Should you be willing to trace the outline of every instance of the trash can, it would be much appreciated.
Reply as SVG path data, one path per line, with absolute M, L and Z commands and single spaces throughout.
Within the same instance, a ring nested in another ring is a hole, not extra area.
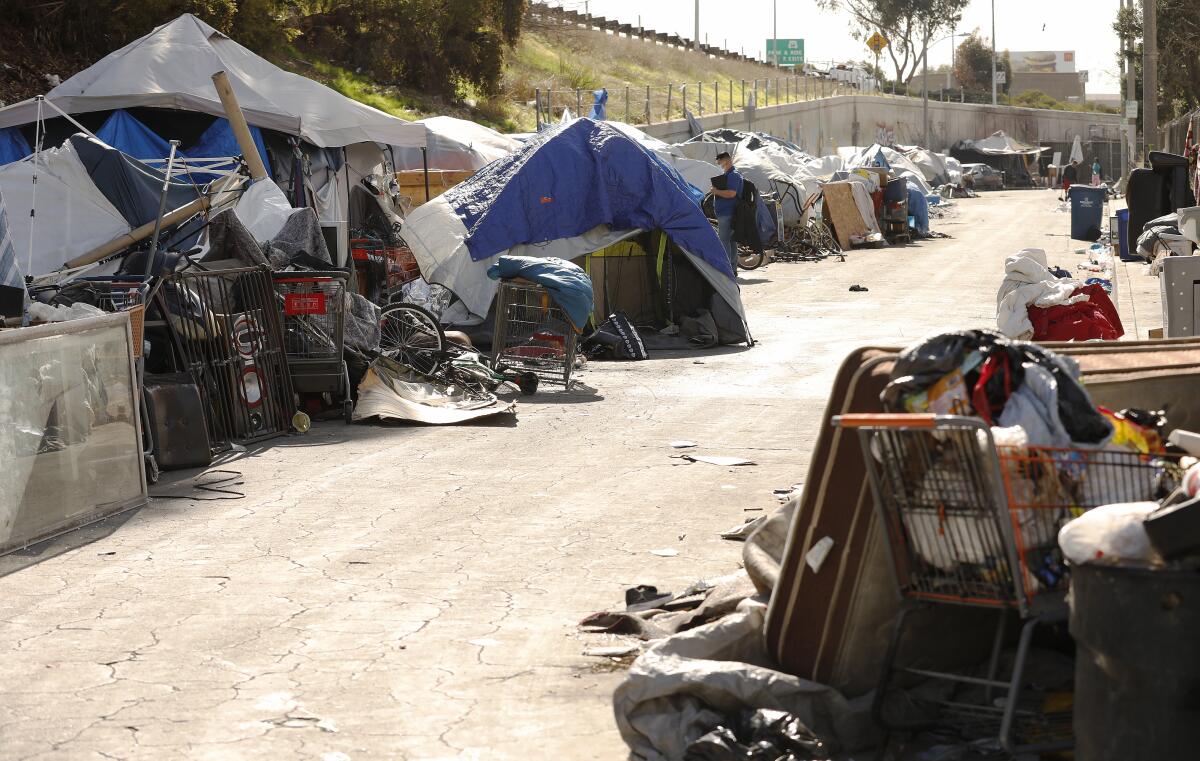
M 1071 205 L 1071 238 L 1094 242 L 1100 240 L 1104 205 L 1107 192 L 1107 188 L 1082 185 L 1071 185 L 1068 190 L 1068 195 Z
M 1121 260 L 1128 261 L 1131 259 L 1127 234 L 1129 223 L 1129 212 L 1128 208 L 1116 210 L 1116 216 L 1118 224 L 1119 252 Z
M 1074 711 L 1075 758 L 1081 761 L 1192 761 L 1200 748 L 1200 649 L 1196 644 L 1200 625 L 1200 572 L 1144 569 L 1086 564 L 1072 567 L 1070 630 L 1076 644 Z

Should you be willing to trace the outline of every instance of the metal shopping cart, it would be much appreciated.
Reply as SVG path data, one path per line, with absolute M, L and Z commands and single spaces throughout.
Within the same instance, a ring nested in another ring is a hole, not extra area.
M 497 294 L 493 344 L 493 368 L 504 366 L 513 370 L 534 372 L 542 382 L 558 383 L 569 389 L 576 356 L 578 331 L 565 312 L 556 304 L 548 291 L 540 285 L 520 279 L 502 280 Z
M 278 272 L 273 274 L 273 282 L 281 310 L 285 353 L 293 388 L 298 393 L 318 393 L 327 395 L 329 404 L 341 401 L 345 422 L 351 423 L 353 408 L 352 392 L 346 363 L 343 355 L 347 273 L 340 271 L 322 272 Z
M 1171 491 L 1180 476 L 1177 460 L 1125 451 L 996 446 L 989 427 L 978 418 L 913 414 L 871 414 L 834 417 L 834 425 L 858 431 L 871 484 L 900 591 L 906 603 L 897 622 L 875 698 L 875 719 L 888 728 L 901 728 L 884 720 L 883 705 L 890 685 L 901 674 L 950 682 L 956 692 L 938 702 L 939 724 L 955 726 L 966 736 L 993 736 L 1010 753 L 1070 748 L 1070 697 L 1036 695 L 1026 685 L 1025 672 L 1034 628 L 1040 623 L 1065 620 L 1069 573 L 1056 546 L 1059 527 L 1082 511 L 1103 504 L 1154 499 Z M 914 603 L 963 605 L 1000 610 L 1001 614 L 985 677 L 895 666 L 907 618 Z M 1009 610 L 1017 612 L 1023 622 L 1010 678 L 997 678 Z
M 129 311 L 135 359 L 143 355 L 146 300 L 150 282 L 150 277 L 126 275 L 96 276 L 80 278 L 77 282 L 83 284 L 92 292 L 97 307 L 108 312 Z

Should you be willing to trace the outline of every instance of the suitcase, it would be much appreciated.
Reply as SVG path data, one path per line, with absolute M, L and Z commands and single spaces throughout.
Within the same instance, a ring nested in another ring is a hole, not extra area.
M 212 452 L 205 419 L 203 403 L 199 389 L 189 374 L 183 373 L 145 374 L 143 383 L 150 434 L 153 444 L 153 454 L 160 469 L 167 470 L 209 466 L 212 461 Z

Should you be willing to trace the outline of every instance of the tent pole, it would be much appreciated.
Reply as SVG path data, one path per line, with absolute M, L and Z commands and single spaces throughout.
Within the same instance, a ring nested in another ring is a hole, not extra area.
M 37 169 L 43 142 L 44 129 L 43 124 L 42 105 L 44 101 L 44 96 L 36 96 L 37 104 L 37 118 L 35 130 L 35 142 L 33 158 L 33 163 L 30 218 L 31 218 L 29 241 L 28 246 L 26 274 L 32 275 L 34 241 L 36 225 Z
M 44 101 L 45 105 L 50 107 L 62 117 L 91 138 L 103 143 L 94 133 L 89 130 L 68 114 L 58 107 L 52 101 L 44 100 L 44 96 L 38 96 Z
M 223 70 L 212 75 L 213 82 L 233 132 L 249 168 L 252 183 L 268 177 L 264 163 L 252 138 L 246 121 L 227 76 Z
M 147 258 L 144 274 L 148 277 L 154 274 L 153 270 L 154 262 L 158 252 L 163 217 L 166 210 L 166 205 L 170 186 L 171 176 L 177 151 L 180 145 L 180 140 L 170 140 L 170 150 L 165 171 L 158 209 L 154 225 L 150 248 Z
M 427 146 L 422 146 L 421 150 L 422 154 L 423 174 L 424 181 L 425 199 L 427 203 L 430 199 L 429 168 L 428 163 Z

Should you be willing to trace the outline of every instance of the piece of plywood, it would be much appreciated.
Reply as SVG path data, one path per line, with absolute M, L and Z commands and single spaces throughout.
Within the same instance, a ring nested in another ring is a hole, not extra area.
M 441 170 L 433 169 L 429 170 L 429 196 L 425 195 L 425 174 L 422 169 L 397 171 L 395 177 L 400 187 L 400 194 L 409 198 L 414 206 L 418 206 L 439 195 L 472 176 L 475 172 L 468 170 Z
M 823 185 L 824 199 L 824 215 L 833 227 L 839 243 L 843 250 L 851 249 L 851 236 L 866 236 L 870 231 L 863 219 L 853 194 L 852 182 L 831 182 Z

